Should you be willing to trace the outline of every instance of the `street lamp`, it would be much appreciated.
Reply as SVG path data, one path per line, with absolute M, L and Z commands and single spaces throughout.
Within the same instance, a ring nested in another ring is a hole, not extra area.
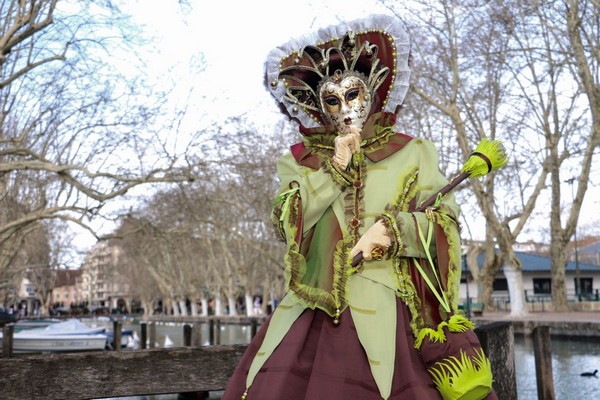
M 580 281 L 579 271 L 578 252 L 577 229 L 577 221 L 576 221 L 574 233 L 575 255 L 575 264 L 576 268 L 575 275 L 575 289 L 577 300 L 581 300 L 580 297 L 581 288 Z M 570 184 L 571 188 L 572 196 L 572 202 L 574 203 L 575 199 L 574 190 L 574 183 L 576 178 L 573 177 L 564 181 L 569 184 Z

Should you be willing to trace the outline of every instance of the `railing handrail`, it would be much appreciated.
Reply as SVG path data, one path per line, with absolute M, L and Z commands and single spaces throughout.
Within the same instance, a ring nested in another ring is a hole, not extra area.
M 219 391 L 224 389 L 248 345 L 216 345 L 212 346 L 139 350 L 19 355 L 0 359 L 0 385 L 2 398 L 21 400 L 36 398 L 73 400 L 112 397 L 158 394 Z M 490 359 L 495 377 L 495 388 L 500 398 L 510 398 L 516 389 L 516 381 L 514 367 L 514 341 L 512 323 L 505 321 L 498 321 L 479 327 L 475 330 L 480 339 L 484 350 Z

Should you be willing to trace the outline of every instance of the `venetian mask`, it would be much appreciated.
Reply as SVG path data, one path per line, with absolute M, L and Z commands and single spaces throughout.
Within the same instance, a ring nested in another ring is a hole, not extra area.
M 340 71 L 336 71 L 336 75 L 332 79 L 322 84 L 319 93 L 321 108 L 323 114 L 329 121 L 341 133 L 348 133 L 350 127 L 361 129 L 365 123 L 369 114 L 371 108 L 372 102 L 371 96 L 364 81 L 354 75 L 342 77 Z

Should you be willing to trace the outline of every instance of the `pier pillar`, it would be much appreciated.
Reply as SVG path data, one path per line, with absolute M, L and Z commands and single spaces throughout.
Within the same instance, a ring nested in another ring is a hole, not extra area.
M 517 394 L 514 351 L 514 330 L 511 321 L 496 321 L 476 328 L 475 330 L 484 351 L 491 363 L 493 377 L 494 381 L 493 386 L 498 398 L 505 400 L 517 400 Z
M 553 381 L 552 356 L 550 330 L 549 326 L 538 326 L 533 329 L 533 339 L 536 373 L 536 377 L 538 397 L 539 400 L 555 400 L 555 394 Z

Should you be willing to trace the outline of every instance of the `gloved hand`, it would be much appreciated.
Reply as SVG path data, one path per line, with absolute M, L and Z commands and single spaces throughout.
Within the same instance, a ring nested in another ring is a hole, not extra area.
M 391 244 L 391 240 L 387 232 L 387 228 L 381 220 L 379 220 L 374 224 L 365 232 L 351 251 L 351 257 L 354 258 L 354 256 L 360 252 L 362 252 L 364 260 L 368 261 L 372 259 L 372 252 L 374 248 L 379 247 L 386 251 Z
M 348 127 L 347 132 L 342 132 L 334 139 L 334 147 L 335 151 L 331 161 L 344 171 L 350 162 L 353 154 L 359 153 L 361 138 L 359 129 L 354 127 Z

